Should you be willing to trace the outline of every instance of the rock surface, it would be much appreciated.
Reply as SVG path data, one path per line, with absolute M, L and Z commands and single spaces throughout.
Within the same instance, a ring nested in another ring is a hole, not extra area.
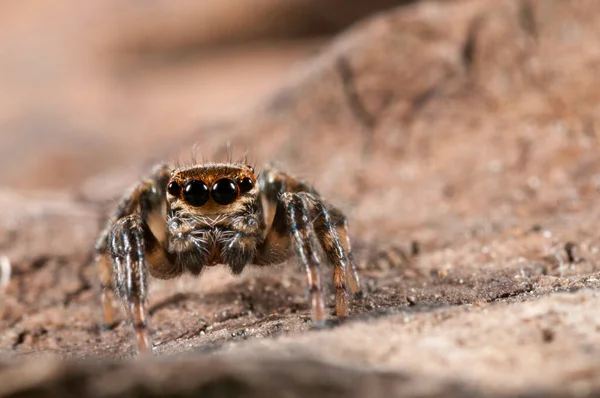
M 227 140 L 233 142 L 233 157 L 247 153 L 257 164 L 273 159 L 315 184 L 322 194 L 348 213 L 367 297 L 352 303 L 352 318 L 338 323 L 332 316 L 325 331 L 311 329 L 301 271 L 292 264 L 247 272 L 238 279 L 217 268 L 199 277 L 152 283 L 150 300 L 156 359 L 116 361 L 133 354 L 132 333 L 125 321 L 109 332 L 98 329 L 99 308 L 95 272 L 89 265 L 89 251 L 106 207 L 138 174 L 133 170 L 94 176 L 73 191 L 23 195 L 7 189 L 0 194 L 0 249 L 11 259 L 14 274 L 6 292 L 0 339 L 0 396 L 114 396 L 123 392 L 138 396 L 266 396 L 461 396 L 590 396 L 600 394 L 599 235 L 595 224 L 600 212 L 594 204 L 600 189 L 598 120 L 600 5 L 591 0 L 537 0 L 525 1 L 459 0 L 442 2 L 421 2 L 369 17 L 334 39 L 318 56 L 296 71 L 275 94 L 255 109 L 200 129 L 165 155 L 189 162 L 190 147 L 197 142 L 198 157 L 228 157 Z

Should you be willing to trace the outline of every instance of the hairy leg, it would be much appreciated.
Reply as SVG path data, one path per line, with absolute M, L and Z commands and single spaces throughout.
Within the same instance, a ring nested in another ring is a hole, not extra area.
M 139 215 L 132 215 L 119 220 L 115 225 L 110 234 L 110 254 L 114 263 L 115 290 L 123 302 L 131 320 L 136 334 L 137 347 L 139 352 L 146 352 L 151 350 L 151 343 L 147 328 L 147 316 L 145 308 L 145 303 L 147 291 L 147 270 L 144 262 L 145 254 L 145 235 L 147 227 Z
M 263 211 L 266 225 L 272 225 L 272 223 L 277 222 L 275 215 L 276 209 L 278 205 L 281 194 L 288 192 L 293 193 L 306 192 L 318 195 L 315 189 L 309 184 L 303 181 L 293 177 L 288 174 L 267 166 L 261 173 L 258 182 L 261 188 L 264 208 Z
M 314 324 L 319 327 L 324 325 L 325 319 L 324 300 L 322 295 L 320 277 L 318 269 L 320 263 L 317 251 L 317 243 L 314 236 L 315 235 L 309 220 L 309 205 L 300 195 L 291 193 L 282 193 L 271 196 L 277 200 L 276 204 L 270 203 L 275 209 L 271 226 L 263 243 L 258 247 L 256 257 L 253 262 L 258 265 L 269 265 L 283 262 L 290 257 L 290 246 L 292 246 L 305 269 L 311 312 L 311 317 Z
M 286 192 L 305 195 L 314 219 L 314 229 L 321 245 L 325 251 L 329 260 L 334 267 L 333 282 L 336 287 L 336 312 L 338 316 L 345 316 L 347 312 L 348 302 L 346 294 L 346 284 L 353 294 L 360 297 L 361 293 L 360 284 L 356 262 L 352 253 L 348 231 L 348 225 L 346 217 L 337 209 L 329 205 L 325 206 L 316 190 L 309 184 L 279 171 L 272 169 L 267 169 L 261 175 L 260 183 L 266 202 L 265 210 L 267 225 L 272 224 L 271 230 L 267 236 L 266 245 L 271 247 L 283 241 L 284 231 L 277 231 L 277 225 L 279 216 L 274 213 L 281 213 L 281 210 L 273 211 L 278 203 L 277 199 Z M 284 228 L 280 226 L 280 230 Z
M 302 201 L 309 210 L 309 214 L 313 219 L 314 231 L 329 260 L 334 267 L 333 282 L 336 287 L 336 312 L 338 316 L 346 316 L 348 304 L 347 292 L 347 286 L 358 297 L 361 293 L 357 267 L 352 254 L 348 233 L 346 217 L 338 210 L 330 206 L 325 206 L 314 188 L 307 183 L 273 169 L 267 169 L 261 175 L 260 183 L 266 204 L 265 212 L 267 225 L 271 226 L 263 247 L 271 250 L 263 256 L 263 263 L 275 262 L 274 258 L 278 256 L 284 258 L 289 255 L 282 249 L 289 244 L 288 237 L 291 226 L 284 222 L 289 216 L 282 217 L 290 206 L 283 200 L 278 199 L 292 193 L 302 197 Z
M 281 200 L 285 208 L 286 214 L 286 218 L 292 238 L 297 256 L 305 267 L 307 284 L 308 286 L 311 306 L 313 323 L 317 326 L 323 326 L 325 319 L 324 302 L 321 287 L 319 272 L 318 270 L 320 262 L 318 256 L 317 245 L 309 218 L 309 205 L 304 197 L 299 194 L 285 193 L 281 195 Z
M 147 316 L 145 307 L 148 271 L 155 276 L 166 278 L 175 276 L 181 273 L 181 268 L 177 265 L 175 257 L 167 252 L 152 232 L 146 221 L 152 213 L 161 208 L 165 195 L 165 187 L 171 171 L 167 166 L 160 166 L 155 169 L 152 177 L 137 186 L 122 199 L 114 215 L 115 222 L 109 222 L 96 243 L 96 259 L 101 287 L 104 327 L 110 327 L 114 322 L 113 295 L 112 286 L 123 303 L 135 329 L 138 352 L 146 352 L 151 350 L 151 344 L 147 328 Z M 148 262 L 150 269 L 146 268 Z
M 336 313 L 338 317 L 346 317 L 348 306 L 347 287 L 347 279 L 348 275 L 347 270 L 349 266 L 348 254 L 341 243 L 328 211 L 320 199 L 313 195 L 307 194 L 298 194 L 305 196 L 306 200 L 311 204 L 314 229 L 321 245 L 327 256 L 329 261 L 334 266 L 333 275 L 333 283 L 336 289 Z
M 360 281 L 358 273 L 358 267 L 353 254 L 348 232 L 348 224 L 346 216 L 344 216 L 342 212 L 331 206 L 329 208 L 329 215 L 331 216 L 332 222 L 337 232 L 339 240 L 343 247 L 348 259 L 347 273 L 348 277 L 348 284 L 352 293 L 357 297 L 362 297 L 363 294 L 360 285 Z

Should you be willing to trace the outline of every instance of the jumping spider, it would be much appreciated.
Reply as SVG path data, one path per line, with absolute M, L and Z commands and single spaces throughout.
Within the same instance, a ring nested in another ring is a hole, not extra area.
M 322 247 L 333 267 L 333 283 L 336 289 L 336 313 L 338 317 L 345 317 L 348 307 L 347 289 L 357 296 L 361 293 L 357 268 L 352 256 L 346 218 L 339 210 L 324 202 L 310 185 L 279 171 L 267 167 L 257 178 L 252 167 L 242 163 L 212 163 L 172 169 L 166 165 L 157 166 L 150 177 L 142 181 L 123 197 L 112 219 L 100 235 L 96 244 L 96 258 L 102 289 L 103 323 L 108 328 L 114 323 L 112 283 L 117 296 L 122 300 L 135 329 L 138 353 L 151 351 L 152 346 L 147 327 L 146 299 L 149 274 L 158 279 L 172 279 L 186 272 L 198 276 L 206 265 L 226 264 L 234 274 L 240 274 L 246 265 L 253 264 L 260 266 L 282 263 L 295 252 L 305 268 L 313 322 L 319 326 L 324 325 L 325 313 L 319 275 L 318 243 Z M 162 225 L 151 229 L 152 215 L 166 207 L 166 217 L 162 217 Z

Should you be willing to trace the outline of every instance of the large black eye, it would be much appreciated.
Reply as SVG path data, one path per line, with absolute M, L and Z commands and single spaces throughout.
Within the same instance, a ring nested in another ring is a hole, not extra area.
M 173 181 L 168 184 L 167 189 L 168 193 L 172 195 L 173 196 L 179 196 L 181 192 L 181 188 L 179 184 L 177 182 Z
M 208 201 L 209 197 L 209 192 L 208 188 L 204 182 L 198 180 L 194 180 L 187 183 L 184 187 L 184 194 L 183 192 L 184 199 L 187 203 L 193 206 L 202 206 Z
M 238 181 L 238 186 L 240 187 L 240 191 L 243 193 L 250 191 L 253 187 L 254 183 L 252 179 L 248 177 L 244 177 Z
M 226 178 L 219 180 L 213 185 L 211 193 L 213 198 L 218 204 L 225 205 L 229 204 L 235 201 L 237 197 L 238 193 L 238 189 L 235 183 L 229 179 Z

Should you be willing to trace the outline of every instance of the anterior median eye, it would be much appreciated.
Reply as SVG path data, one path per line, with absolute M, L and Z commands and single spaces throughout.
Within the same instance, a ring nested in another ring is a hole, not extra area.
M 231 179 L 225 178 L 217 181 L 213 186 L 211 192 L 213 198 L 215 202 L 222 205 L 226 205 L 232 203 L 237 199 L 238 193 L 238 187 Z
M 183 196 L 185 201 L 189 204 L 193 206 L 201 206 L 205 204 L 208 200 L 210 195 L 209 190 L 205 183 L 201 181 L 197 180 L 192 180 L 184 186 L 184 191 Z

